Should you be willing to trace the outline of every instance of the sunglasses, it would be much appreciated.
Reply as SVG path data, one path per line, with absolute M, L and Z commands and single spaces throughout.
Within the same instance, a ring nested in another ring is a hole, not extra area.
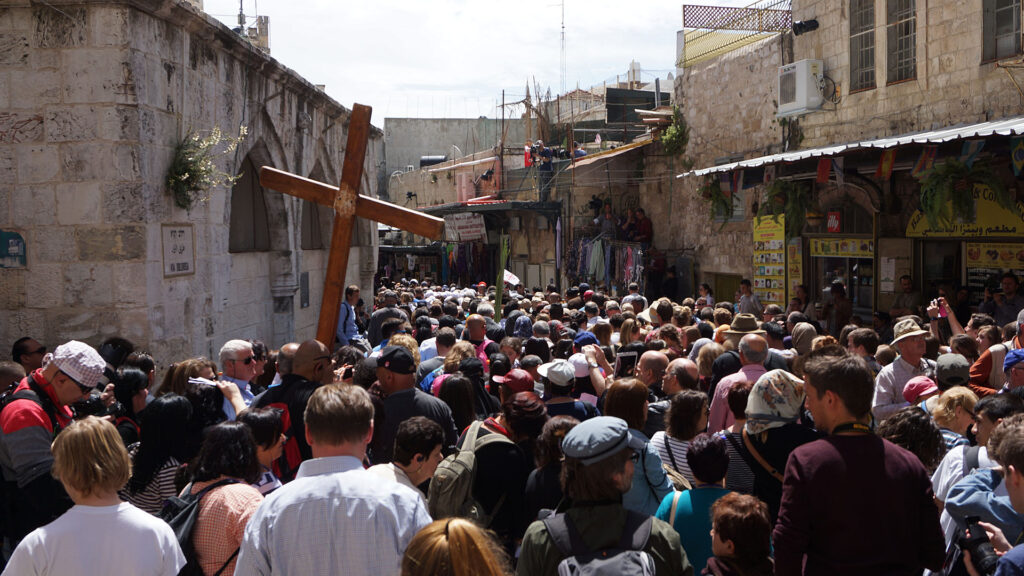
M 82 393 L 83 395 L 90 394 L 94 388 L 83 385 L 70 376 L 66 372 L 60 371 L 62 375 L 76 385 Z
M 232 361 L 236 362 L 242 362 L 246 365 L 250 365 L 255 359 L 254 356 L 250 356 L 240 360 L 236 359 Z
M 24 353 L 23 355 L 28 355 L 45 354 L 47 351 L 47 347 L 43 346 L 33 351 Z
M 634 464 L 638 463 L 640 459 L 640 455 L 639 453 L 634 451 L 631 455 L 630 458 Z

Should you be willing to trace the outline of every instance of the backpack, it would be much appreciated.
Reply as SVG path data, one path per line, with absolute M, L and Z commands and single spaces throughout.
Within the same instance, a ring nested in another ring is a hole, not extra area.
M 459 451 L 446 457 L 438 466 L 429 486 L 428 507 L 430 515 L 435 519 L 451 517 L 461 517 L 471 519 L 486 528 L 503 504 L 505 495 L 501 497 L 489 515 L 472 495 L 476 469 L 476 450 L 495 443 L 513 443 L 501 433 L 492 433 L 478 439 L 479 432 L 484 422 L 475 421 L 467 430 L 463 443 Z
M 204 574 L 199 565 L 195 549 L 192 542 L 192 532 L 199 513 L 199 506 L 201 498 L 207 493 L 216 488 L 229 484 L 237 483 L 237 480 L 225 479 L 214 483 L 195 494 L 191 493 L 191 484 L 186 488 L 184 496 L 169 498 L 165 503 L 159 515 L 172 529 L 186 559 L 186 565 L 179 571 L 178 576 L 200 576 Z M 235 558 L 239 550 L 237 549 L 214 575 L 219 576 L 229 563 Z
M 654 518 L 627 510 L 626 520 L 620 540 L 616 547 L 597 550 L 590 550 L 566 513 L 556 514 L 543 521 L 548 532 L 563 558 L 558 565 L 558 576 L 652 576 L 656 574 L 656 569 L 652 555 L 644 551 L 650 535 Z
M 278 410 L 281 416 L 283 429 L 287 438 L 283 446 L 281 456 L 273 461 L 271 467 L 274 474 L 284 483 L 294 478 L 303 459 L 301 453 L 297 434 L 303 434 L 305 430 L 295 430 L 293 424 L 287 402 L 268 403 L 266 407 Z

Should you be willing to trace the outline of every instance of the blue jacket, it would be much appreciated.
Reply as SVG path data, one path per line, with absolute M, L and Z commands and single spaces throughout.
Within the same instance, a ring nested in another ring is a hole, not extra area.
M 964 519 L 968 516 L 978 516 L 982 521 L 991 523 L 1001 528 L 1009 542 L 1015 542 L 1024 530 L 1024 518 L 1013 509 L 1008 496 L 997 496 L 994 492 L 1002 481 L 1002 477 L 985 468 L 967 476 L 955 484 L 950 490 L 945 501 L 945 508 L 956 521 L 960 531 L 965 528 Z
M 640 459 L 635 466 L 630 490 L 623 495 L 623 506 L 628 509 L 643 514 L 653 516 L 664 498 L 674 490 L 670 480 L 662 467 L 662 461 L 655 447 L 650 444 L 649 439 L 643 432 L 631 428 L 629 433 L 645 445 L 640 455 Z

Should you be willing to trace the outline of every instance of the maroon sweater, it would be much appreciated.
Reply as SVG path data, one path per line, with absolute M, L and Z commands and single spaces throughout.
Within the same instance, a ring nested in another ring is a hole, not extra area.
M 792 452 L 787 463 L 780 510 L 773 536 L 777 576 L 804 575 L 919 575 L 925 567 L 936 571 L 943 563 L 945 546 L 929 478 L 924 467 L 913 454 L 874 435 L 831 436 L 803 445 Z

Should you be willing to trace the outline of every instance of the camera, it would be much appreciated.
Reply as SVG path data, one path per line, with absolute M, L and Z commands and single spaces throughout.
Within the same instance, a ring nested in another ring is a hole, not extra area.
M 967 527 L 967 537 L 959 537 L 958 544 L 962 550 L 970 552 L 972 564 L 976 571 L 983 576 L 994 575 L 999 558 L 989 540 L 987 533 L 979 524 L 980 518 L 976 516 L 969 516 L 964 519 Z

